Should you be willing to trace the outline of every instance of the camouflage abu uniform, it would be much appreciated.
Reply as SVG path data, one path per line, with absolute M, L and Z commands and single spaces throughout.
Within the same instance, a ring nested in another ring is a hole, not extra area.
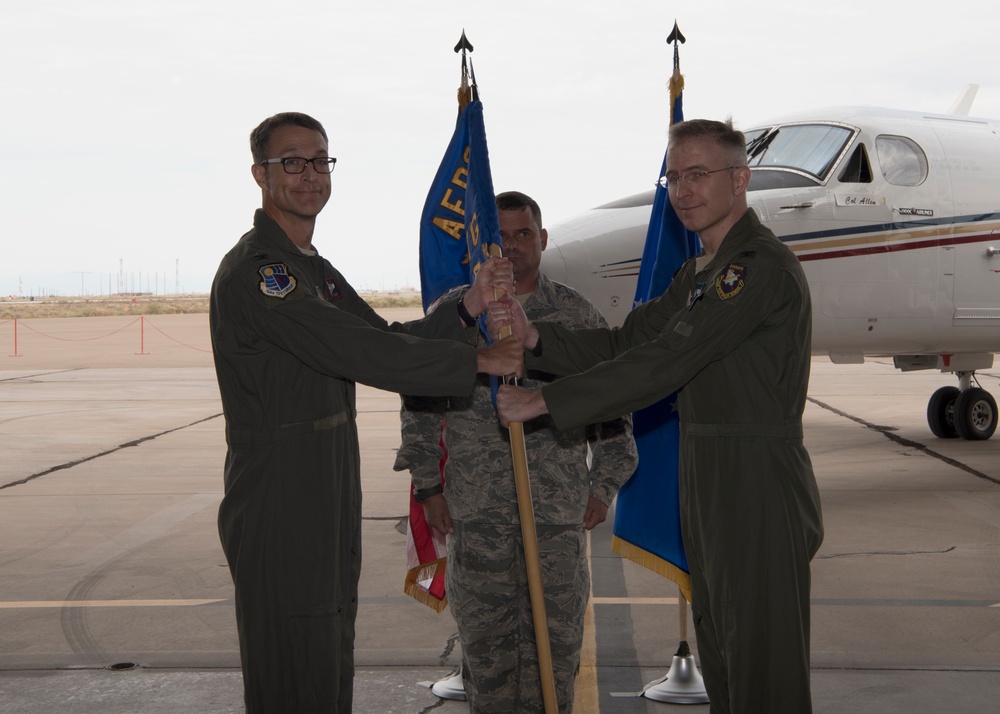
M 353 651 L 361 559 L 361 499 L 360 462 L 355 415 L 355 381 L 386 389 L 436 395 L 471 394 L 476 368 L 475 348 L 460 342 L 465 335 L 456 311 L 410 323 L 387 325 L 323 257 L 302 253 L 274 221 L 258 209 L 253 227 L 223 259 L 212 286 L 210 320 L 215 363 L 226 424 L 225 494 L 217 518 L 221 540 L 233 578 L 247 713 L 352 712 Z M 451 338 L 421 341 L 409 334 Z
M 680 389 L 680 519 L 692 580 L 692 608 L 700 659 L 713 714 L 760 712 L 807 714 L 812 710 L 809 680 L 810 599 L 810 562 L 824 536 L 819 493 L 801 433 L 810 366 L 811 310 L 809 291 L 799 259 L 749 209 L 724 238 L 717 253 L 702 267 L 694 258 L 684 264 L 663 296 L 634 309 L 620 329 L 570 332 L 557 325 L 538 323 L 542 356 L 526 359 L 526 366 L 569 375 L 541 389 L 554 423 L 565 428 L 634 411 Z
M 451 611 L 457 622 L 466 666 L 465 689 L 472 712 L 535 712 L 543 709 L 508 432 L 499 422 L 492 404 L 488 378 L 482 377 L 471 399 L 451 399 L 447 408 L 445 438 L 447 454 L 445 495 L 456 532 L 449 537 L 446 585 Z M 566 713 L 572 711 L 573 687 L 582 645 L 584 614 L 591 584 L 585 549 L 584 514 L 590 495 L 609 505 L 617 490 L 632 474 L 638 461 L 628 419 L 616 419 L 592 428 L 593 470 L 586 468 L 588 431 L 583 426 L 559 431 L 547 417 L 524 425 L 559 710 Z M 411 471 L 414 489 L 426 489 L 440 484 L 442 404 L 407 397 L 401 414 L 403 439 L 395 469 Z M 522 305 L 530 318 L 555 321 L 569 328 L 607 325 L 595 307 L 575 290 L 539 275 L 537 285 Z M 462 290 L 443 297 L 435 307 L 451 312 Z M 541 386 L 553 377 L 535 371 L 524 380 L 527 386 Z

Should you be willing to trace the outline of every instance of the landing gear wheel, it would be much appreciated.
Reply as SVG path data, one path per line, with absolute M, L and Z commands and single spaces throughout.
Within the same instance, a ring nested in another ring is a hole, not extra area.
M 934 392 L 929 401 L 927 411 L 927 420 L 932 433 L 939 438 L 954 438 L 959 435 L 955 425 L 955 408 L 956 402 L 961 392 L 957 387 L 947 386 L 941 388 Z
M 991 394 L 982 388 L 970 388 L 961 393 L 955 402 L 954 409 L 954 425 L 960 437 L 967 440 L 982 440 L 989 439 L 994 433 L 997 427 L 997 404 Z

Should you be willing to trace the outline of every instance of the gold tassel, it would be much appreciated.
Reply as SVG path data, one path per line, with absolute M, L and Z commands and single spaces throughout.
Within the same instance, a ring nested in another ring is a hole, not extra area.
M 436 560 L 427 562 L 409 570 L 406 574 L 404 584 L 404 593 L 439 613 L 447 607 L 447 596 L 440 600 L 434 596 L 426 589 L 420 585 L 420 581 L 433 579 L 440 574 L 443 578 L 446 568 L 446 558 L 441 558 Z
M 675 71 L 672 75 L 669 82 L 671 121 L 674 104 L 684 88 L 684 77 L 680 73 Z
M 614 535 L 612 545 L 613 552 L 672 581 L 677 585 L 688 602 L 692 602 L 690 576 L 679 568 L 665 560 Z

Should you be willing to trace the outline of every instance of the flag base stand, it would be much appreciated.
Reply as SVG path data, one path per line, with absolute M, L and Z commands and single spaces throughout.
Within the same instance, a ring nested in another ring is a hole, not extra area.
M 705 689 L 703 679 L 692 656 L 687 641 L 682 641 L 678 650 L 674 657 L 669 671 L 662 679 L 652 682 L 643 689 L 642 696 L 655 701 L 678 704 L 702 704 L 709 703 L 709 698 Z
M 465 701 L 466 699 L 461 667 L 458 671 L 434 683 L 431 689 L 432 693 L 441 699 Z

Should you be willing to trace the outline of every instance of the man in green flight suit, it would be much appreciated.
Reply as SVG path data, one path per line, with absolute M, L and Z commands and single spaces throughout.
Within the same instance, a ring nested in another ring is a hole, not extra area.
M 645 407 L 678 390 L 681 427 L 679 476 L 681 528 L 690 568 L 693 612 L 699 654 L 713 714 L 811 712 L 809 657 L 810 611 L 810 561 L 820 546 L 823 532 L 819 495 L 809 458 L 802 441 L 802 419 L 810 367 L 811 301 L 803 270 L 793 253 L 748 209 L 746 192 L 750 177 L 743 134 L 727 123 L 693 119 L 671 127 L 666 176 L 671 203 L 685 227 L 699 234 L 705 252 L 683 264 L 665 294 L 635 309 L 619 329 L 568 330 L 549 323 L 529 324 L 517 304 L 506 299 L 490 307 L 491 330 L 508 323 L 530 352 L 525 367 L 567 376 L 535 390 L 501 386 L 497 402 L 503 422 L 521 422 L 549 413 L 559 430 L 604 420 Z
M 461 306 L 415 322 L 386 324 L 311 243 L 316 219 L 331 194 L 330 175 L 336 160 L 329 155 L 327 134 L 320 123 L 305 114 L 283 113 L 267 119 L 251 133 L 252 173 L 262 192 L 263 207 L 255 213 L 254 226 L 222 260 L 212 287 L 209 324 L 226 425 L 225 493 L 219 512 L 220 535 L 233 580 L 247 713 L 352 712 L 354 630 L 361 562 L 361 495 L 359 450 L 355 420 L 355 383 L 428 396 L 471 396 L 478 371 L 501 375 L 521 371 L 523 348 L 513 339 L 479 350 L 462 339 L 497 287 L 511 292 L 514 282 L 509 262 L 498 258 L 484 264 Z

